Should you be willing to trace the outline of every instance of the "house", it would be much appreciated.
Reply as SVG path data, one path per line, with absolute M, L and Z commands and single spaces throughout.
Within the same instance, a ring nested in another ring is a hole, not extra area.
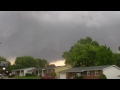
M 56 78 L 59 79 L 60 79 L 60 75 L 59 72 L 61 72 L 61 71 L 69 69 L 71 67 L 63 66 L 58 66 L 55 68 Z
M 114 65 L 108 65 L 104 66 L 97 66 L 85 67 L 71 68 L 60 72 L 60 79 L 69 79 L 74 76 L 77 75 L 79 75 L 83 77 L 83 79 L 99 79 L 99 77 L 101 74 L 105 74 L 108 80 L 109 79 L 120 79 L 119 77 L 120 75 L 120 68 L 118 66 Z
M 39 68 L 27 71 L 29 72 L 29 71 L 34 73 L 35 75 L 39 76 L 39 75 L 43 76 L 47 73 L 54 72 L 56 73 L 56 78 L 59 79 L 60 78 L 59 73 L 59 72 L 70 68 L 71 67 L 63 66 L 56 66 L 52 67 L 47 67 Z
M 37 68 L 32 70 L 27 71 L 29 72 L 33 72 L 35 75 L 40 76 L 38 75 L 44 76 L 46 73 L 55 72 L 55 68 L 57 67 L 45 67 L 41 68 Z
M 27 73 L 33 73 L 28 70 L 32 70 L 36 68 L 34 67 L 29 67 L 31 68 L 26 68 L 14 70 L 13 69 L 11 73 L 16 75 L 19 76 L 25 76 L 26 74 Z M 29 71 L 30 72 L 28 72 L 28 71 Z
M 116 76 L 119 77 L 120 80 L 120 75 Z

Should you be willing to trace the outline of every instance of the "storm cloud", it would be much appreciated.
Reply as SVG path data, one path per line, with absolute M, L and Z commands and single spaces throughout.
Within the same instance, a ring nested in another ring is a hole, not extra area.
M 120 37 L 119 39 L 120 31 L 120 12 L 118 11 L 89 11 L 1 11 L 0 14 L 0 40 L 3 44 L 0 44 L 0 55 L 5 57 L 9 60 L 11 60 L 11 58 L 17 58 L 15 57 L 20 56 L 29 55 L 38 58 L 43 58 L 51 62 L 64 59 L 62 57 L 63 52 L 70 49 L 70 47 L 76 43 L 80 38 L 84 38 L 87 36 L 89 36 L 94 40 L 98 41 L 101 45 L 105 45 L 105 44 L 110 47 L 113 52 L 117 52 L 118 46 L 120 46 Z

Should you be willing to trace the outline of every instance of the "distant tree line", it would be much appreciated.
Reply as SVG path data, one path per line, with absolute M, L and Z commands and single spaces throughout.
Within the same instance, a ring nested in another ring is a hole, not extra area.
M 31 56 L 21 56 L 16 58 L 14 63 L 13 64 L 12 66 L 10 62 L 11 61 L 9 61 L 5 58 L 1 56 L 0 59 L 0 61 L 7 61 L 8 63 L 8 67 L 6 67 L 6 70 L 11 71 L 12 70 L 24 68 L 34 67 L 38 68 L 43 67 L 54 67 L 52 66 L 56 67 L 55 66 L 54 64 L 49 64 L 49 62 L 47 60 L 39 58 L 35 58 Z M 3 68 L 0 68 L 0 72 L 2 69 Z

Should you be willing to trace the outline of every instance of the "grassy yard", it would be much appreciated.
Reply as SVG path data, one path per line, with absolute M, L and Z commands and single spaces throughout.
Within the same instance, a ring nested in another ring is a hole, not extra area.
M 13 78 L 18 79 L 40 79 L 40 77 L 36 76 L 26 76 L 28 77 L 22 76 L 16 76 Z

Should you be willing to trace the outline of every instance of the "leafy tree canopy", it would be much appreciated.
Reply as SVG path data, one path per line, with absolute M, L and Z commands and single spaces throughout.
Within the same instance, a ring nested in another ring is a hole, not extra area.
M 71 47 L 69 51 L 67 51 L 63 52 L 63 55 L 62 56 L 65 60 L 65 64 L 68 65 L 73 66 L 71 67 L 87 66 L 92 66 L 107 65 L 111 65 L 116 62 L 115 61 L 113 58 L 113 54 L 109 46 L 108 48 L 106 45 L 98 45 L 100 44 L 96 41 L 93 41 L 92 38 L 88 37 L 84 38 L 86 39 L 81 38 L 81 39 L 76 42 L 78 43 L 76 43 Z
M 22 57 L 17 57 L 13 65 L 14 69 L 26 68 L 33 67 L 39 68 L 37 67 L 43 67 L 48 63 L 47 60 L 37 58 L 37 59 L 31 56 L 20 56 Z

